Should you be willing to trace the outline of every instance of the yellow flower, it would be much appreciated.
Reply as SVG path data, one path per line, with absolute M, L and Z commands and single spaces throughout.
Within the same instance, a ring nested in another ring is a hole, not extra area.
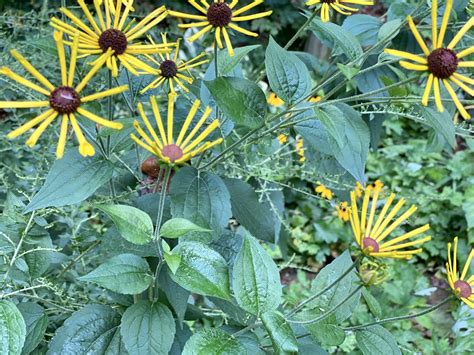
M 451 243 L 448 243 L 448 261 L 446 264 L 446 268 L 448 281 L 451 288 L 459 299 L 466 303 L 469 307 L 474 308 L 474 294 L 472 289 L 474 286 L 474 275 L 472 275 L 466 279 L 467 273 L 469 269 L 471 262 L 474 256 L 474 249 L 472 249 L 465 264 L 462 272 L 460 278 L 457 269 L 457 254 L 458 236 L 454 240 L 454 246 L 452 256 L 451 253 Z
M 356 182 L 356 185 L 354 191 L 356 198 L 361 198 L 363 194 L 364 189 L 361 183 L 360 182 Z
M 312 96 L 314 97 L 310 97 L 308 100 L 308 102 L 313 103 L 317 103 L 321 101 L 322 99 L 322 97 L 318 96 Z
M 453 49 L 474 24 L 474 19 L 472 16 L 456 35 L 452 39 L 447 46 L 444 46 L 444 39 L 449 19 L 453 4 L 453 0 L 447 0 L 445 12 L 442 21 L 439 34 L 437 30 L 437 0 L 433 0 L 432 5 L 432 41 L 433 45 L 431 51 L 428 47 L 414 24 L 413 19 L 409 16 L 407 21 L 412 32 L 423 52 L 423 56 L 392 49 L 385 49 L 385 52 L 394 56 L 413 61 L 414 63 L 401 60 L 399 63 L 403 68 L 410 70 L 428 73 L 428 77 L 421 103 L 427 107 L 432 88 L 434 92 L 435 103 L 439 112 L 443 112 L 444 108 L 441 99 L 440 87 L 443 83 L 450 96 L 464 119 L 469 119 L 470 115 L 461 103 L 450 83 L 450 81 L 473 97 L 474 90 L 467 85 L 474 85 L 474 80 L 459 73 L 460 68 L 470 68 L 474 67 L 474 61 L 463 61 L 462 59 L 470 54 L 474 53 L 474 46 L 471 46 L 457 53 Z
M 220 138 L 214 141 L 201 144 L 215 129 L 219 127 L 219 121 L 216 119 L 195 138 L 198 132 L 212 112 L 212 108 L 206 108 L 202 117 L 193 128 L 190 133 L 186 136 L 187 131 L 200 107 L 201 102 L 197 99 L 191 108 L 176 140 L 174 136 L 174 109 L 176 94 L 171 92 L 168 97 L 168 102 L 167 125 L 165 130 L 156 99 L 152 96 L 150 99 L 152 109 L 158 129 L 158 132 L 154 129 L 146 115 L 142 104 L 138 103 L 138 109 L 142 119 L 147 129 L 148 133 L 143 130 L 138 121 L 134 121 L 134 126 L 138 134 L 145 142 L 141 140 L 132 133 L 131 138 L 139 145 L 153 154 L 161 161 L 167 164 L 182 164 L 209 149 L 221 143 L 224 139 Z
M 279 134 L 277 138 L 280 144 L 282 145 L 286 143 L 287 141 L 287 136 L 284 134 Z
M 333 197 L 333 192 L 324 185 L 322 184 L 318 184 L 315 189 L 315 192 L 321 195 L 321 197 L 327 199 L 327 200 L 331 200 Z
M 46 111 L 8 134 L 8 138 L 13 139 L 25 133 L 34 127 L 38 126 L 26 142 L 28 146 L 33 147 L 44 131 L 59 115 L 62 119 L 59 139 L 56 154 L 58 159 L 63 157 L 66 142 L 69 122 L 72 126 L 79 143 L 79 152 L 84 156 L 93 156 L 95 152 L 94 148 L 85 138 L 76 118 L 76 114 L 84 117 L 100 125 L 114 129 L 120 129 L 124 126 L 120 123 L 108 121 L 83 108 L 82 104 L 127 91 L 127 85 L 85 96 L 80 96 L 83 90 L 91 79 L 101 67 L 112 55 L 111 49 L 97 62 L 77 86 L 73 86 L 77 59 L 79 39 L 77 35 L 73 41 L 69 69 L 67 66 L 62 32 L 54 32 L 54 39 L 56 43 L 60 66 L 61 78 L 60 84 L 55 86 L 27 61 L 21 54 L 14 50 L 10 53 L 42 86 L 36 84 L 15 73 L 7 67 L 1 67 L 0 73 L 10 78 L 18 83 L 43 95 L 44 99 L 40 101 L 26 101 L 0 102 L 0 108 L 43 108 L 50 107 Z
M 336 208 L 339 220 L 345 222 L 349 221 L 349 209 L 348 202 L 344 201 L 345 202 L 341 202 Z
M 409 242 L 404 242 L 425 232 L 430 228 L 428 224 L 413 230 L 400 236 L 384 242 L 396 228 L 409 218 L 418 208 L 413 205 L 406 211 L 394 220 L 397 214 L 406 202 L 403 198 L 389 211 L 391 205 L 395 198 L 395 193 L 390 195 L 377 218 L 375 220 L 378 199 L 381 189 L 365 189 L 364 197 L 360 214 L 358 209 L 355 191 L 351 192 L 351 197 L 350 220 L 356 242 L 365 254 L 374 257 L 380 257 L 406 259 L 410 259 L 414 255 L 422 252 L 422 248 L 414 249 L 409 248 L 414 246 L 419 245 L 431 240 L 431 236 L 417 239 Z M 369 212 L 369 202 L 371 203 Z
M 242 15 L 246 12 L 263 3 L 265 0 L 255 0 L 251 3 L 238 9 L 234 9 L 240 0 L 232 0 L 229 5 L 223 0 L 215 0 L 209 5 L 206 0 L 188 0 L 188 2 L 202 14 L 196 15 L 173 11 L 169 11 L 170 16 L 198 21 L 186 24 L 180 24 L 179 27 L 184 28 L 202 28 L 195 34 L 188 38 L 188 41 L 192 42 L 201 37 L 211 30 L 215 30 L 215 39 L 219 48 L 223 48 L 222 36 L 230 56 L 234 56 L 234 52 L 228 31 L 233 30 L 252 37 L 258 37 L 258 34 L 250 31 L 239 26 L 237 23 L 257 19 L 271 15 L 273 11 L 268 11 L 251 15 Z
M 351 7 L 344 4 L 369 5 L 367 6 L 374 5 L 374 1 L 364 0 L 310 0 L 306 2 L 307 7 L 313 5 L 322 3 L 321 10 L 321 19 L 324 23 L 330 21 L 330 8 L 343 15 L 349 16 L 353 13 L 358 11 L 359 8 Z
M 152 74 L 156 71 L 137 57 L 140 55 L 169 52 L 168 44 L 142 44 L 137 40 L 169 15 L 166 8 L 162 6 L 153 11 L 142 20 L 136 24 L 129 17 L 134 1 L 130 0 L 126 2 L 122 0 L 93 0 L 97 19 L 93 17 L 84 0 L 77 0 L 90 25 L 85 23 L 71 11 L 65 8 L 61 8 L 61 12 L 72 21 L 73 25 L 69 25 L 55 17 L 51 18 L 51 26 L 67 34 L 72 38 L 75 34 L 79 32 L 79 52 L 82 56 L 99 55 L 98 59 L 93 64 L 102 61 L 108 50 L 112 49 L 114 55 L 105 61 L 108 68 L 112 73 L 114 77 L 118 76 L 118 61 L 128 70 L 135 75 L 139 75 L 139 70 Z
M 296 144 L 296 149 L 297 153 L 300 157 L 299 161 L 303 163 L 306 159 L 305 158 L 305 154 L 304 150 L 303 139 L 302 138 L 298 138 Z
M 274 107 L 277 107 L 283 105 L 285 102 L 274 93 L 271 93 L 268 98 L 267 101 L 268 104 Z
M 209 60 L 199 60 L 207 54 L 203 53 L 185 62 L 181 61 L 178 58 L 180 46 L 180 40 L 178 40 L 176 44 L 174 56 L 171 56 L 168 52 L 165 56 L 160 53 L 160 60 L 157 60 L 150 55 L 145 56 L 159 68 L 155 70 L 156 79 L 141 91 L 141 95 L 150 89 L 154 89 L 168 81 L 169 90 L 175 93 L 175 83 L 185 92 L 189 92 L 189 89 L 183 84 L 182 80 L 191 85 L 193 83 L 193 79 L 189 76 L 182 74 L 189 72 L 189 70 L 193 68 L 209 62 Z M 166 34 L 162 34 L 162 39 L 164 44 L 168 44 Z M 155 44 L 150 37 L 150 43 Z
M 367 189 L 374 190 L 382 190 L 384 186 L 384 185 L 380 180 L 376 180 L 375 182 L 368 185 L 367 188 Z

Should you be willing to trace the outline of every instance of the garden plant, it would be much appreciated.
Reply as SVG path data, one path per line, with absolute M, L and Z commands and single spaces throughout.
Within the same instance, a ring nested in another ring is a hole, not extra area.
M 0 84 L 0 202 L 0 354 L 400 354 L 466 354 L 474 352 L 474 129 L 470 120 L 474 110 L 474 3 L 466 0 L 199 0 L 165 1 L 123 0 L 0 1 Z

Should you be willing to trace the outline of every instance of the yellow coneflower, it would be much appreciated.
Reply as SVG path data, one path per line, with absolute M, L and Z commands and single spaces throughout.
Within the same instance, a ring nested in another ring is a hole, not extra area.
M 365 5 L 367 6 L 374 5 L 374 1 L 364 0 L 310 0 L 306 2 L 307 7 L 312 5 L 321 4 L 321 20 L 324 22 L 330 22 L 330 8 L 343 15 L 349 16 L 353 13 L 358 12 L 360 10 L 357 8 L 349 6 L 345 4 L 358 5 Z
M 69 69 L 67 66 L 62 32 L 55 32 L 54 37 L 57 47 L 61 76 L 60 86 L 55 86 L 25 59 L 21 54 L 14 50 L 10 53 L 42 86 L 36 84 L 15 73 L 8 68 L 4 67 L 0 69 L 0 73 L 33 90 L 44 96 L 42 101 L 0 102 L 0 108 L 50 108 L 45 112 L 8 134 L 8 138 L 13 139 L 25 133 L 34 127 L 38 126 L 26 143 L 29 147 L 33 147 L 47 127 L 60 115 L 62 119 L 60 134 L 56 154 L 58 159 L 63 157 L 67 136 L 69 121 L 79 142 L 79 152 L 84 156 L 93 156 L 95 152 L 94 148 L 85 138 L 76 118 L 76 114 L 84 117 L 100 125 L 114 129 L 120 129 L 124 126 L 120 123 L 108 121 L 83 108 L 82 104 L 97 100 L 106 97 L 118 94 L 127 90 L 127 85 L 85 96 L 80 96 L 83 90 L 91 79 L 101 67 L 112 55 L 111 49 L 92 68 L 77 86 L 73 87 L 78 49 L 78 35 L 73 39 Z
M 188 38 L 188 41 L 192 42 L 201 37 L 209 31 L 214 30 L 216 43 L 221 49 L 224 47 L 221 36 L 224 38 L 224 42 L 230 56 L 235 55 L 229 34 L 230 30 L 236 31 L 248 36 L 254 37 L 258 37 L 258 33 L 252 32 L 237 25 L 237 23 L 262 18 L 271 15 L 273 11 L 268 11 L 250 15 L 242 15 L 265 1 L 263 0 L 255 0 L 249 4 L 238 9 L 234 9 L 240 0 L 232 0 L 228 5 L 225 0 L 215 0 L 210 4 L 205 0 L 187 0 L 190 4 L 202 14 L 198 15 L 190 14 L 174 11 L 169 11 L 170 16 L 198 21 L 186 24 L 180 24 L 179 27 L 184 28 L 202 28 L 197 33 Z
M 376 180 L 374 183 L 368 184 L 366 188 L 368 189 L 375 190 L 379 190 L 383 189 L 384 185 L 381 180 Z
M 159 54 L 161 60 L 156 60 L 152 55 L 147 55 L 145 56 L 159 68 L 155 70 L 156 79 L 154 80 L 146 87 L 141 92 L 142 94 L 151 89 L 154 89 L 162 85 L 167 81 L 170 92 L 175 92 L 175 83 L 185 92 L 189 92 L 189 90 L 183 82 L 187 82 L 190 86 L 193 82 L 193 78 L 183 74 L 189 72 L 189 70 L 196 67 L 209 62 L 209 59 L 201 60 L 207 54 L 203 53 L 185 62 L 179 60 L 180 40 L 178 40 L 176 44 L 174 56 L 172 56 L 168 53 L 164 56 L 163 54 Z M 164 44 L 168 44 L 166 34 L 162 34 L 162 39 Z M 150 37 L 150 41 L 153 45 L 154 43 Z
M 409 248 L 414 246 L 419 245 L 431 240 L 431 236 L 421 238 L 408 242 L 405 241 L 426 232 L 430 228 L 428 224 L 413 230 L 400 236 L 384 242 L 396 228 L 409 218 L 418 208 L 413 205 L 406 211 L 394 220 L 397 214 L 406 202 L 403 198 L 389 211 L 390 207 L 396 196 L 392 193 L 387 200 L 377 218 L 375 217 L 379 195 L 382 189 L 365 189 L 364 197 L 360 214 L 359 213 L 355 191 L 351 192 L 351 197 L 350 220 L 356 242 L 365 254 L 374 257 L 409 259 L 414 255 L 422 252 L 422 248 L 414 249 Z
M 348 202 L 344 201 L 335 207 L 338 215 L 339 220 L 345 222 L 349 221 L 350 217 L 349 216 L 349 207 Z
M 269 98 L 268 96 L 267 102 L 269 105 L 274 107 L 278 107 L 284 104 L 285 102 L 274 93 L 270 93 Z
M 280 144 L 282 145 L 286 143 L 287 141 L 287 136 L 285 134 L 281 134 L 277 136 L 277 138 Z
M 361 198 L 363 194 L 364 189 L 361 183 L 360 182 L 356 182 L 356 185 L 354 191 L 356 198 Z
M 138 109 L 148 133 L 143 130 L 138 121 L 134 121 L 134 126 L 137 132 L 144 142 L 132 133 L 131 136 L 132 139 L 143 148 L 155 155 L 162 162 L 168 164 L 183 164 L 198 155 L 223 142 L 222 138 L 209 142 L 202 143 L 212 132 L 219 127 L 219 121 L 216 119 L 197 136 L 198 132 L 204 124 L 212 112 L 212 108 L 206 108 L 202 117 L 188 135 L 187 131 L 200 107 L 201 102 L 197 99 L 190 110 L 177 138 L 174 137 L 174 110 L 176 93 L 169 93 L 168 100 L 167 125 L 165 129 L 155 97 L 151 96 L 150 101 L 152 109 L 158 129 L 158 132 L 154 129 L 146 115 L 142 104 L 138 103 Z
M 305 155 L 304 147 L 304 143 L 302 138 L 298 138 L 296 142 L 296 151 L 300 158 L 299 161 L 303 163 L 306 160 Z
M 312 96 L 314 97 L 310 97 L 308 100 L 308 102 L 313 103 L 317 103 L 321 101 L 322 99 L 322 97 L 320 96 Z
M 474 80 L 459 73 L 458 68 L 474 68 L 474 61 L 463 61 L 462 59 L 470 54 L 474 53 L 474 46 L 471 46 L 457 53 L 453 50 L 467 32 L 474 24 L 474 19 L 472 16 L 461 29 L 453 38 L 445 48 L 444 44 L 444 40 L 449 19 L 453 4 L 453 0 L 447 0 L 445 12 L 442 21 L 439 34 L 437 28 L 437 11 L 438 5 L 437 0 L 432 0 L 432 50 L 429 49 L 416 27 L 411 16 L 408 17 L 408 24 L 424 55 L 416 55 L 408 52 L 391 49 L 385 49 L 385 52 L 394 56 L 413 61 L 414 63 L 402 60 L 398 63 L 405 69 L 427 73 L 428 77 L 421 103 L 427 107 L 432 89 L 433 89 L 435 102 L 438 111 L 443 112 L 444 109 L 441 97 L 440 87 L 443 83 L 450 96 L 464 119 L 470 119 L 470 115 L 461 103 L 450 83 L 450 81 L 473 97 L 474 90 L 467 85 L 474 85 Z
M 137 40 L 169 15 L 166 8 L 162 6 L 153 11 L 142 20 L 136 24 L 129 17 L 134 1 L 112 0 L 93 0 L 97 19 L 93 17 L 84 0 L 77 0 L 90 25 L 88 25 L 72 12 L 65 8 L 61 8 L 61 12 L 72 21 L 73 25 L 68 24 L 55 17 L 51 18 L 51 26 L 67 34 L 72 38 L 75 34 L 79 32 L 79 54 L 83 56 L 98 55 L 98 59 L 93 64 L 102 61 L 109 49 L 113 49 L 113 56 L 107 58 L 105 62 L 114 77 L 118 76 L 118 61 L 128 70 L 135 75 L 140 75 L 139 70 L 148 73 L 154 73 L 154 69 L 138 58 L 139 55 L 170 52 L 166 44 L 142 44 Z
M 319 194 L 320 194 L 321 197 L 327 199 L 327 200 L 331 200 L 333 197 L 333 192 L 323 184 L 318 184 L 315 188 L 315 192 Z
M 446 268 L 448 281 L 451 288 L 454 292 L 456 296 L 470 307 L 474 309 L 474 294 L 472 289 L 474 286 L 474 275 L 469 276 L 471 277 L 466 278 L 468 272 L 474 255 L 474 249 L 471 249 L 470 253 L 462 271 L 460 278 L 457 269 L 457 256 L 458 236 L 454 240 L 454 246 L 452 256 L 451 253 L 451 243 L 448 243 L 448 261 L 446 264 Z

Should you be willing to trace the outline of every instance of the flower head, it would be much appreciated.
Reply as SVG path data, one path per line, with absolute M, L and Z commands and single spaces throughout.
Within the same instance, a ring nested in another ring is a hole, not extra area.
M 410 217 L 418 208 L 413 205 L 396 219 L 395 218 L 398 213 L 406 202 L 403 198 L 390 210 L 391 205 L 395 198 L 395 194 L 391 194 L 385 203 L 378 217 L 376 219 L 377 202 L 382 189 L 365 189 L 364 197 L 361 210 L 359 214 L 355 191 L 351 192 L 351 197 L 350 220 L 356 242 L 365 254 L 374 257 L 409 259 L 414 255 L 422 252 L 422 248 L 414 249 L 410 248 L 419 245 L 431 240 L 431 236 L 420 238 L 407 242 L 407 240 L 412 239 L 429 230 L 429 225 L 427 224 L 395 238 L 385 241 L 390 236 L 394 230 Z
M 474 255 L 474 249 L 471 249 L 470 253 L 459 278 L 459 275 L 457 267 L 457 253 L 458 239 L 457 236 L 454 240 L 454 247 L 451 255 L 451 250 L 452 244 L 448 242 L 448 261 L 446 264 L 446 268 L 448 281 L 451 288 L 454 292 L 456 296 L 469 306 L 469 307 L 474 308 L 474 294 L 473 290 L 474 284 L 474 275 L 469 276 L 471 277 L 466 278 L 468 272 Z
M 67 138 L 68 128 L 70 122 L 79 142 L 79 150 L 82 156 L 93 156 L 95 152 L 94 148 L 85 138 L 77 120 L 76 115 L 82 116 L 100 125 L 114 129 L 121 129 L 123 125 L 117 122 L 112 122 L 98 116 L 82 107 L 83 104 L 126 91 L 129 87 L 123 86 L 89 95 L 83 96 L 82 92 L 88 83 L 101 67 L 112 55 L 111 49 L 97 62 L 77 86 L 74 86 L 74 77 L 78 52 L 79 36 L 74 37 L 69 68 L 67 66 L 62 32 L 55 32 L 54 37 L 57 47 L 60 67 L 61 79 L 58 85 L 54 85 L 26 60 L 21 54 L 14 50 L 10 53 L 42 86 L 38 85 L 15 73 L 7 67 L 1 67 L 0 73 L 22 85 L 31 89 L 43 95 L 44 99 L 39 101 L 7 102 L 0 102 L 0 108 L 48 108 L 46 111 L 8 134 L 8 138 L 13 139 L 25 133 L 37 125 L 37 127 L 25 144 L 33 147 L 47 127 L 59 116 L 61 120 L 61 129 L 56 154 L 58 159 L 62 158 Z
M 193 78 L 185 74 L 189 72 L 193 68 L 194 68 L 210 61 L 206 59 L 200 60 L 207 54 L 203 53 L 185 62 L 179 60 L 178 56 L 180 47 L 180 40 L 178 40 L 176 44 L 174 55 L 166 54 L 159 54 L 159 60 L 150 55 L 145 56 L 158 67 L 155 71 L 156 78 L 146 87 L 141 92 L 142 94 L 151 89 L 154 89 L 162 85 L 167 81 L 170 92 L 175 92 L 175 83 L 185 92 L 189 92 L 189 90 L 183 82 L 187 82 L 189 85 L 193 83 Z M 164 44 L 168 44 L 166 34 L 162 34 L 162 39 Z M 153 45 L 154 43 L 150 37 L 150 41 Z
M 438 0 L 432 0 L 432 48 L 430 50 L 415 26 L 413 20 L 409 15 L 408 20 L 409 26 L 417 42 L 422 50 L 423 55 L 417 55 L 407 52 L 391 49 L 385 49 L 386 53 L 405 59 L 412 61 L 410 62 L 402 60 L 398 63 L 405 69 L 427 73 L 428 77 L 422 100 L 422 105 L 427 106 L 432 89 L 433 89 L 435 102 L 438 111 L 443 112 L 444 109 L 442 104 L 440 88 L 442 83 L 450 95 L 457 108 L 464 119 L 469 119 L 470 115 L 461 103 L 454 90 L 450 82 L 456 85 L 470 95 L 474 95 L 474 90 L 467 85 L 474 85 L 474 80 L 461 74 L 459 70 L 465 68 L 470 68 L 474 67 L 474 61 L 464 61 L 463 58 L 474 53 L 474 46 L 471 46 L 459 52 L 455 52 L 454 48 L 461 40 L 474 24 L 474 19 L 472 16 L 446 46 L 444 46 L 444 40 L 449 19 L 453 4 L 453 0 L 447 0 L 446 7 L 439 32 L 437 28 L 437 22 L 438 18 L 437 14 L 438 4 Z
M 348 202 L 344 201 L 340 203 L 340 204 L 336 206 L 336 210 L 338 215 L 339 220 L 345 222 L 349 221 L 350 217 L 349 216 L 349 207 Z
M 267 101 L 267 102 L 270 106 L 277 107 L 278 107 L 284 104 L 285 102 L 274 93 L 271 93 L 268 98 Z
M 104 62 L 115 77 L 118 76 L 118 62 L 135 75 L 140 75 L 139 70 L 150 74 L 155 73 L 154 69 L 138 58 L 139 55 L 169 52 L 168 44 L 142 44 L 137 40 L 164 19 L 168 14 L 166 8 L 162 6 L 153 11 L 136 24 L 129 18 L 129 14 L 133 9 L 134 0 L 93 0 L 96 13 L 96 19 L 91 13 L 84 0 L 77 0 L 89 24 L 85 23 L 71 11 L 61 7 L 61 12 L 73 23 L 70 25 L 55 17 L 51 18 L 51 26 L 67 34 L 72 37 L 79 32 L 79 52 L 82 56 L 99 55 L 98 59 L 93 64 L 101 61 L 110 48 L 114 55 Z
M 280 144 L 282 145 L 286 143 L 287 141 L 287 137 L 286 135 L 282 133 L 283 134 L 278 135 L 277 138 Z
M 356 182 L 356 185 L 354 191 L 356 198 L 361 198 L 363 194 L 364 188 L 360 182 Z
M 178 25 L 182 28 L 202 28 L 195 34 L 188 38 L 188 41 L 192 42 L 201 37 L 211 30 L 215 32 L 215 39 L 219 48 L 223 48 L 222 36 L 230 56 L 235 55 L 229 34 L 230 29 L 248 36 L 254 37 L 258 37 L 257 33 L 250 31 L 239 26 L 237 23 L 262 18 L 271 15 L 272 11 L 268 11 L 250 15 L 244 15 L 244 13 L 263 3 L 265 0 L 255 0 L 249 4 L 240 8 L 234 9 L 240 0 L 232 0 L 229 4 L 224 0 L 215 0 L 210 4 L 205 0 L 187 0 L 193 7 L 201 13 L 200 15 L 189 14 L 175 11 L 169 11 L 169 14 L 176 17 L 198 21 L 196 22 Z
M 196 100 L 190 110 L 177 138 L 174 137 L 174 110 L 176 94 L 171 92 L 168 97 L 168 109 L 166 130 L 156 100 L 152 95 L 150 102 L 158 131 L 153 127 L 148 118 L 141 103 L 138 104 L 138 109 L 148 133 L 145 132 L 138 121 L 134 121 L 134 126 L 137 132 L 144 142 L 132 133 L 131 138 L 139 145 L 153 154 L 161 161 L 166 164 L 182 164 L 209 149 L 221 143 L 224 139 L 220 138 L 211 142 L 205 140 L 215 129 L 219 127 L 219 120 L 215 120 L 199 134 L 197 134 L 212 112 L 212 108 L 206 107 L 203 115 L 188 135 L 187 132 L 201 105 L 200 101 Z
M 306 158 L 305 159 L 304 143 L 302 138 L 298 138 L 296 142 L 296 151 L 300 158 L 300 162 L 305 162 Z
M 313 6 L 311 5 L 321 4 L 321 20 L 324 22 L 330 22 L 330 8 L 343 15 L 349 16 L 353 13 L 358 11 L 359 9 L 345 4 L 354 5 L 374 5 L 374 1 L 364 0 L 308 0 L 306 3 L 307 6 Z
M 315 192 L 319 194 L 320 194 L 321 197 L 327 199 L 327 200 L 331 200 L 333 197 L 333 192 L 324 185 L 322 184 L 318 184 L 315 188 Z

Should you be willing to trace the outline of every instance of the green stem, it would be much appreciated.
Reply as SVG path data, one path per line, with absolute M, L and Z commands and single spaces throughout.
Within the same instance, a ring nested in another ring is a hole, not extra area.
M 364 287 L 363 283 L 355 289 L 345 298 L 328 311 L 317 317 L 313 319 L 309 320 L 300 321 L 292 320 L 287 319 L 288 322 L 295 324 L 300 324 L 305 325 L 315 323 L 325 319 L 333 313 L 343 305 L 349 300 L 357 293 L 359 292 L 362 287 Z
M 285 46 L 284 49 L 288 49 L 299 37 L 306 29 L 308 26 L 316 16 L 317 14 L 317 12 L 316 9 L 302 26 L 288 42 Z
M 302 309 L 309 303 L 316 299 L 328 291 L 336 285 L 348 275 L 359 265 L 362 260 L 363 257 L 356 257 L 356 258 L 351 266 L 333 282 L 322 290 L 314 295 L 313 295 L 304 301 L 302 302 L 286 315 L 286 319 L 291 317 Z
M 439 303 L 423 311 L 410 315 L 401 316 L 388 318 L 377 321 L 370 323 L 351 327 L 343 328 L 343 330 L 348 331 L 352 331 L 361 329 L 376 325 L 379 325 L 391 322 L 399 321 L 403 320 L 407 320 L 419 317 L 434 311 L 439 308 L 446 304 L 453 299 L 453 295 L 450 295 L 443 300 Z

